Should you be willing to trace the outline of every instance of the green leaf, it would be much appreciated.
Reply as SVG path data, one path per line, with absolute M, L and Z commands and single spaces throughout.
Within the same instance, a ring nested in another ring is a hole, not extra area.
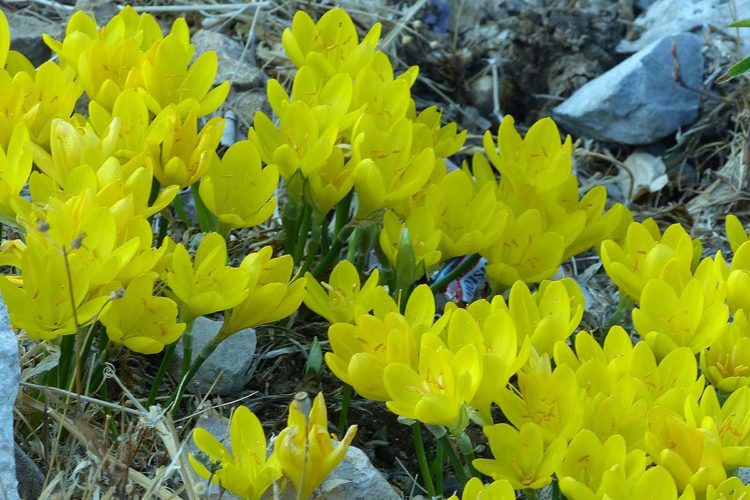
M 750 71 L 750 57 L 749 57 L 742 60 L 731 67 L 728 72 L 717 79 L 716 83 L 724 83 L 729 80 L 742 74 Z
M 401 291 L 403 297 L 408 296 L 410 288 L 420 277 L 416 264 L 416 258 L 409 234 L 408 228 L 403 228 L 401 234 L 397 256 L 395 270 L 395 278 L 397 290 Z
M 746 19 L 735 22 L 729 25 L 729 27 L 736 28 L 750 27 L 750 19 Z
M 312 374 L 316 375 L 320 373 L 322 366 L 323 356 L 321 346 L 316 335 L 315 336 L 309 351 L 305 367 L 305 374 Z

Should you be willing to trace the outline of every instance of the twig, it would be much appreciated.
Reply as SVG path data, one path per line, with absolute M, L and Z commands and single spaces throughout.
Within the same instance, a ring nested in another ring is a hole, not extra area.
M 271 2 L 267 1 L 259 1 L 261 2 L 241 3 L 213 4 L 166 5 L 132 6 L 138 12 L 184 12 L 207 11 L 231 11 L 236 10 L 240 12 L 252 8 L 260 8 L 270 6 Z M 117 9 L 122 10 L 125 5 L 119 5 Z M 33 0 L 41 2 L 49 0 Z

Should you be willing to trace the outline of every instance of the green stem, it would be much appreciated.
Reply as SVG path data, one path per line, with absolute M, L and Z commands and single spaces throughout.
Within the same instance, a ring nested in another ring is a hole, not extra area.
M 157 396 L 167 369 L 170 364 L 173 357 L 176 346 L 176 342 L 173 342 L 164 349 L 162 360 L 156 375 L 152 383 L 149 393 L 146 405 L 145 405 L 147 409 L 153 405 Z
M 344 383 L 343 388 L 342 401 L 342 405 L 341 412 L 339 416 L 338 426 L 339 436 L 344 436 L 347 429 L 348 419 L 348 414 L 353 391 L 353 389 L 351 385 Z
M 313 268 L 312 272 L 313 276 L 317 279 L 339 258 L 345 241 L 341 234 L 350 217 L 349 213 L 353 196 L 353 192 L 351 192 L 336 206 L 334 218 L 334 223 L 333 244 L 320 262 Z
M 356 255 L 359 244 L 359 240 L 361 236 L 361 228 L 354 228 L 348 240 L 348 246 L 346 256 L 346 260 L 351 262 L 356 265 Z
M 180 384 L 167 405 L 172 404 L 171 411 L 172 412 L 179 408 L 183 396 L 186 388 L 192 379 L 205 361 L 215 350 L 220 343 L 225 337 L 220 329 L 219 333 L 205 345 L 193 362 L 186 374 L 182 378 Z
M 462 486 L 466 484 L 468 480 L 465 468 L 459 459 L 447 433 L 440 438 L 444 441 L 445 448 L 447 449 L 449 460 L 454 470 L 457 479 Z
M 308 240 L 308 234 L 310 230 L 312 218 L 312 209 L 309 205 L 305 205 L 303 209 L 302 216 L 296 241 L 294 247 L 293 258 L 296 265 L 301 264 L 306 244 Z
M 473 254 L 464 260 L 450 272 L 429 286 L 433 292 L 439 292 L 452 281 L 461 276 L 474 266 L 480 260 L 481 256 L 478 254 Z
M 166 219 L 162 214 L 158 214 L 158 222 L 157 220 L 158 228 L 157 243 L 157 247 L 161 247 L 166 236 L 167 236 L 169 222 Z
M 444 449 L 445 445 L 443 440 L 437 440 L 436 455 L 431 467 L 431 472 L 435 480 L 435 487 L 438 494 L 444 494 L 444 480 L 443 467 L 445 458 L 444 455 Z
M 216 225 L 217 221 L 215 216 L 210 212 L 200 196 L 199 189 L 200 181 L 198 181 L 192 185 L 190 189 L 195 205 L 200 228 L 202 232 L 208 232 L 215 231 L 217 226 Z
M 71 381 L 72 375 L 71 367 L 74 361 L 75 338 L 76 334 L 73 334 L 62 336 L 60 347 L 60 361 L 58 365 L 58 373 L 56 382 L 56 386 L 60 388 L 67 389 Z
M 523 490 L 524 494 L 524 497 L 528 500 L 537 500 L 538 497 L 535 489 L 525 489 Z
M 419 466 L 423 481 L 430 497 L 436 496 L 436 490 L 431 476 L 428 462 L 426 456 L 421 429 L 421 423 L 417 422 L 411 425 L 413 438 Z
M 620 296 L 619 300 L 618 305 L 610 320 L 608 324 L 607 331 L 614 326 L 620 323 L 620 322 L 624 317 L 626 313 L 632 310 L 635 302 L 631 297 L 627 295 L 620 291 Z M 608 332 L 603 332 L 604 336 Z
M 187 226 L 190 226 L 190 221 L 185 210 L 184 205 L 181 198 L 179 193 L 175 197 L 173 201 L 173 205 L 178 218 Z
M 181 340 L 183 344 L 183 354 L 182 371 L 181 371 L 183 378 L 189 370 L 192 364 L 192 329 L 194 320 L 190 320 L 187 324 L 186 328 L 182 336 Z

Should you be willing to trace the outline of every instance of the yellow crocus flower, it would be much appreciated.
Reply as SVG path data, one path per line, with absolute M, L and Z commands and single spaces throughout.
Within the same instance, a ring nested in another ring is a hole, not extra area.
M 218 219 L 223 224 L 230 228 L 250 227 L 263 223 L 273 214 L 277 204 L 274 194 L 279 178 L 278 169 L 273 165 L 262 168 L 259 153 L 253 144 L 248 141 L 240 141 L 231 146 L 225 153 L 220 162 L 214 162 L 209 168 L 200 185 L 200 195 L 206 206 Z
M 144 274 L 132 280 L 127 287 L 123 296 L 113 301 L 105 313 L 101 317 L 101 322 L 106 328 L 108 338 L 113 342 L 125 345 L 130 350 L 145 354 L 154 354 L 162 351 L 164 346 L 177 340 L 185 330 L 186 324 L 176 322 L 178 311 L 175 302 L 165 297 L 152 296 L 153 286 L 156 276 Z
M 292 276 L 294 263 L 292 257 L 288 255 L 272 258 L 273 248 L 267 246 L 258 251 L 248 255 L 241 263 L 239 268 L 247 272 L 248 278 L 247 286 L 248 296 L 231 309 L 227 314 L 222 334 L 227 336 L 244 329 L 263 324 L 275 322 L 292 314 L 298 309 L 302 302 L 306 285 L 306 277 L 292 281 Z
M 249 279 L 248 272 L 244 269 L 227 266 L 227 256 L 226 243 L 223 237 L 217 233 L 208 233 L 203 238 L 192 260 L 185 247 L 179 244 L 174 249 L 172 260 L 167 270 L 166 283 L 180 308 L 181 319 L 187 323 L 202 315 L 231 309 L 243 301 L 248 295 L 247 283 Z
M 26 183 L 31 172 L 32 160 L 32 151 L 29 145 L 29 134 L 24 124 L 18 124 L 13 131 L 7 151 L 0 147 L 0 221 L 4 224 L 17 225 L 16 218 L 19 205 L 25 203 L 19 195 Z
M 90 269 L 85 261 L 75 254 L 68 254 L 66 259 L 61 249 L 48 241 L 46 235 L 32 230 L 26 234 L 26 244 L 20 263 L 22 274 L 20 281 L 16 276 L 0 275 L 0 291 L 8 307 L 11 323 L 16 328 L 23 329 L 31 338 L 49 340 L 58 336 L 77 333 L 79 326 L 85 326 L 96 320 L 108 301 L 108 295 L 98 295 L 90 296 Z
M 319 283 L 310 273 L 306 274 L 307 281 L 304 302 L 307 307 L 333 324 L 338 323 L 351 323 L 358 317 L 371 311 L 375 305 L 376 295 L 387 293 L 383 288 L 378 286 L 379 274 L 378 269 L 374 269 L 364 284 L 361 284 L 359 273 L 353 264 L 346 260 L 341 260 L 332 270 L 328 283 Z
M 481 472 L 497 480 L 508 480 L 514 489 L 540 489 L 551 482 L 553 473 L 565 456 L 566 442 L 564 438 L 560 437 L 545 445 L 541 429 L 537 424 L 527 423 L 521 427 L 520 431 L 507 424 L 497 424 L 483 427 L 483 432 L 487 436 L 494 459 L 475 459 L 472 464 Z
M 231 415 L 229 431 L 232 448 L 231 452 L 205 429 L 198 427 L 192 433 L 193 439 L 200 452 L 189 454 L 189 461 L 199 476 L 216 484 L 241 498 L 249 500 L 259 500 L 270 486 L 281 476 L 281 469 L 274 455 L 267 459 L 267 448 L 266 439 L 261 423 L 255 414 L 245 406 L 239 406 Z
M 300 410 L 296 401 L 290 403 L 287 427 L 280 432 L 274 444 L 273 456 L 278 462 L 285 476 L 290 479 L 296 490 L 298 498 L 308 498 L 314 490 L 338 465 L 344 458 L 357 430 L 357 425 L 350 426 L 340 442 L 334 445 L 335 441 L 329 433 L 327 413 L 323 394 L 319 393 L 314 400 L 308 416 Z
M 417 370 L 404 363 L 392 363 L 386 366 L 383 375 L 384 384 L 389 396 L 386 405 L 390 411 L 398 415 L 428 424 L 445 426 L 453 432 L 462 432 L 468 423 L 468 417 L 465 407 L 473 399 L 482 378 L 482 362 L 478 351 L 473 344 L 467 344 L 461 347 L 454 353 L 450 351 L 435 333 L 428 333 L 422 336 Z

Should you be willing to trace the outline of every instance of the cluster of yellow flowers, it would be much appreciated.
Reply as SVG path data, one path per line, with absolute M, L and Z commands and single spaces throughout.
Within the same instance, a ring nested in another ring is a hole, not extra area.
M 44 37 L 61 62 L 48 61 L 36 69 L 20 54 L 7 50 L 10 35 L 4 13 L 0 15 L 0 96 L 8 101 L 0 107 L 0 212 L 3 222 L 22 230 L 23 239 L 2 242 L 0 264 L 18 269 L 19 275 L 0 275 L 0 290 L 9 308 L 12 324 L 34 338 L 48 339 L 71 334 L 100 319 L 110 339 L 140 353 L 154 353 L 178 339 L 194 317 L 225 311 L 224 337 L 244 328 L 277 320 L 291 314 L 301 303 L 305 280 L 290 283 L 293 265 L 290 257 L 272 258 L 270 246 L 247 256 L 238 268 L 228 266 L 225 238 L 216 233 L 205 234 L 193 258 L 185 247 L 167 238 L 155 245 L 151 219 L 174 200 L 180 189 L 204 179 L 199 188 L 208 208 L 228 227 L 250 226 L 266 220 L 274 209 L 277 174 L 273 168 L 262 168 L 256 148 L 246 140 L 233 145 L 221 158 L 215 153 L 224 126 L 222 118 L 212 118 L 199 130 L 198 119 L 217 109 L 227 95 L 228 83 L 211 89 L 217 67 L 217 54 L 208 51 L 190 64 L 194 51 L 184 19 L 177 19 L 166 37 L 152 15 L 139 15 L 128 6 L 99 30 L 94 19 L 80 11 L 71 17 L 63 41 Z M 84 91 L 88 99 L 88 117 L 74 112 L 74 106 Z M 27 182 L 29 196 L 21 196 Z
M 443 428 L 466 450 L 466 428 L 473 422 L 482 426 L 494 458 L 468 459 L 469 465 L 495 481 L 486 485 L 477 476 L 466 483 L 462 498 L 514 499 L 516 489 L 537 490 L 554 480 L 569 498 L 741 498 L 750 492 L 731 472 L 750 461 L 750 238 L 737 218 L 727 217 L 727 232 L 734 258 L 701 257 L 701 245 L 678 224 L 661 231 L 653 220 L 639 222 L 619 203 L 605 211 L 606 189 L 599 185 L 581 197 L 572 165 L 572 143 L 549 118 L 535 123 L 522 138 L 510 116 L 501 121 L 496 140 L 486 132 L 482 152 L 455 170 L 445 160 L 460 150 L 467 135 L 454 124 L 442 125 L 438 107 L 418 112 L 410 91 L 419 73 L 415 66 L 396 76 L 387 55 L 378 49 L 379 24 L 360 41 L 353 20 L 341 9 L 331 9 L 316 22 L 300 11 L 281 38 L 296 69 L 290 95 L 275 79 L 268 82 L 268 99 L 278 121 L 258 112 L 248 138 L 216 153 L 225 122 L 216 116 L 198 125 L 227 98 L 228 83 L 213 87 L 218 58 L 212 51 L 195 58 L 186 21 L 178 19 L 165 36 L 154 18 L 126 7 L 103 27 L 81 11 L 71 16 L 63 41 L 43 38 L 59 59 L 36 67 L 9 46 L 8 23 L 0 10 L 0 220 L 23 236 L 0 244 L 0 264 L 16 273 L 0 275 L 0 288 L 14 326 L 36 339 L 53 340 L 100 321 L 111 341 L 143 354 L 157 353 L 180 338 L 198 316 L 224 312 L 224 323 L 213 345 L 240 330 L 288 317 L 302 304 L 331 322 L 326 363 L 336 376 L 366 398 L 383 403 L 403 420 Z M 332 443 L 322 394 L 307 413 L 293 402 L 287 428 L 277 437 L 270 457 L 260 422 L 247 408 L 238 408 L 231 421 L 232 452 L 200 429 L 193 435 L 201 451 L 190 459 L 199 474 L 246 498 L 258 498 L 283 475 L 304 498 L 340 463 L 357 430 L 351 427 L 337 447 Z M 572 279 L 551 281 L 564 259 L 597 247 L 607 273 L 619 288 L 624 309 L 630 306 L 638 343 L 620 326 L 613 326 L 601 341 L 579 328 L 585 307 L 583 292 Z M 418 278 L 451 257 L 484 256 L 493 287 L 508 293 L 460 307 L 450 303 L 441 313 L 429 285 L 412 286 Z M 266 222 L 277 207 L 275 191 L 282 178 L 286 186 L 285 231 L 295 253 L 274 258 L 271 246 L 249 254 L 236 267 L 228 263 L 226 232 Z M 167 237 L 154 239 L 154 226 L 187 187 L 218 221 L 218 232 L 205 232 L 195 252 Z M 314 279 L 339 257 L 353 199 L 358 223 L 376 221 L 383 272 L 374 270 L 363 284 L 357 267 L 346 259 L 336 264 L 326 284 Z M 319 247 L 328 252 L 306 278 L 292 278 L 311 268 Z M 333 221 L 335 243 L 322 244 Z M 324 232 L 303 258 L 305 242 Z M 402 275 L 383 287 L 381 277 Z M 75 108 L 85 93 L 87 111 Z M 494 423 L 500 409 L 505 423 Z
M 202 454 L 190 454 L 190 462 L 201 477 L 209 479 L 242 498 L 252 500 L 260 499 L 269 487 L 283 476 L 292 483 L 297 493 L 297 498 L 308 498 L 312 493 L 344 458 L 348 448 L 356 433 L 356 426 L 350 426 L 341 442 L 335 443 L 328 431 L 328 420 L 324 397 L 321 392 L 313 401 L 311 408 L 305 408 L 305 401 L 296 399 L 290 405 L 287 427 L 279 433 L 273 444 L 273 452 L 268 456 L 265 434 L 257 417 L 245 406 L 239 406 L 232 416 L 230 423 L 231 452 L 206 430 L 198 428 L 193 432 L 194 439 Z

